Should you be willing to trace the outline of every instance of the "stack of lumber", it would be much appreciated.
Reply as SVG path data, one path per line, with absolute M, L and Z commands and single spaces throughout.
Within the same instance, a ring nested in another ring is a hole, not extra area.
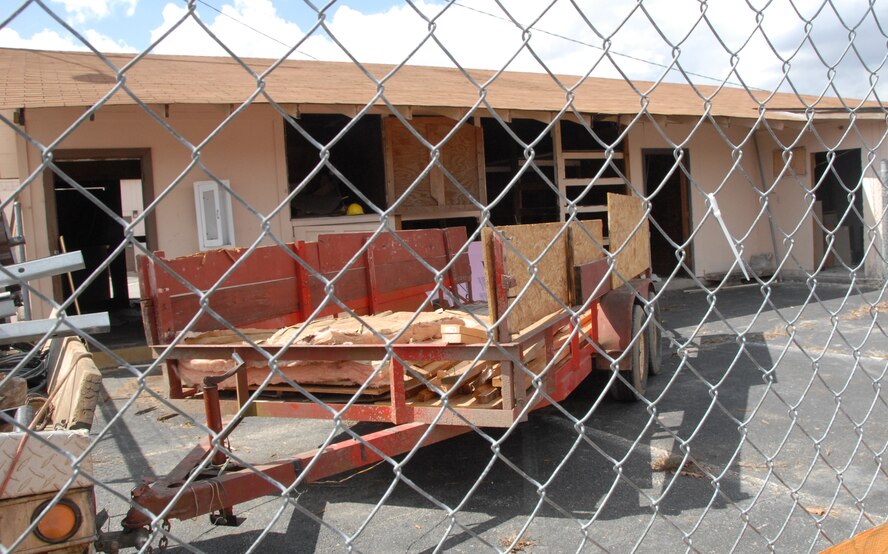
M 347 345 L 380 344 L 392 340 L 397 344 L 442 342 L 442 326 L 460 330 L 458 339 L 462 333 L 485 333 L 486 318 L 480 314 L 473 316 L 459 310 L 440 310 L 433 312 L 388 312 L 356 318 L 350 316 L 321 318 L 308 323 L 285 327 L 275 332 L 262 330 L 244 330 L 240 332 L 258 346 L 313 345 Z M 376 361 L 342 359 L 335 361 L 303 360 L 278 362 L 277 368 L 289 379 L 301 385 L 320 385 L 324 387 L 351 387 L 355 389 L 366 382 L 371 390 L 388 391 L 390 364 Z M 178 364 L 178 374 L 186 386 L 200 386 L 205 376 L 220 375 L 234 368 L 235 362 L 230 359 L 180 358 Z M 232 331 L 211 331 L 206 333 L 192 334 L 183 339 L 185 344 L 220 344 L 237 346 L 249 344 Z M 249 385 L 258 385 L 264 381 L 270 369 L 265 362 L 249 362 L 246 367 Z M 234 388 L 236 381 L 232 377 L 221 384 L 221 388 Z M 287 383 L 279 374 L 271 379 L 272 384 Z M 351 389 L 345 388 L 341 392 L 346 393 Z
M 494 407 L 501 403 L 503 382 L 500 362 L 481 360 L 477 362 L 469 361 L 460 362 L 448 361 L 440 361 L 421 363 L 413 363 L 406 372 L 415 376 L 415 381 L 419 381 L 423 385 L 416 388 L 412 394 L 408 394 L 408 403 L 415 405 L 441 405 L 441 395 L 449 393 L 450 403 L 460 407 Z M 513 372 L 515 379 L 524 390 L 529 390 L 532 386 L 532 375 L 540 375 L 548 365 L 545 354 L 545 342 L 541 339 L 522 350 L 522 369 L 515 364 Z M 565 326 L 554 335 L 555 357 L 551 365 L 553 369 L 563 364 L 569 354 L 569 348 L 557 351 L 570 335 L 570 326 Z M 473 333 L 462 333 L 468 343 L 486 342 L 486 336 L 482 341 Z M 591 324 L 587 319 L 584 323 L 584 330 L 587 334 L 591 329 Z M 446 336 L 449 325 L 442 325 L 442 336 Z
M 387 312 L 357 319 L 353 317 L 326 317 L 307 324 L 286 327 L 276 331 L 247 329 L 238 331 L 256 346 L 378 344 L 394 339 L 396 343 L 449 344 L 477 344 L 488 342 L 487 317 L 481 313 L 470 314 L 455 309 L 415 314 L 411 312 Z M 503 381 L 500 362 L 487 360 L 469 361 L 438 360 L 434 361 L 410 361 L 405 368 L 405 388 L 408 404 L 437 406 L 442 404 L 441 395 L 448 394 L 450 405 L 484 408 L 501 406 Z M 280 362 L 277 367 L 286 377 L 311 393 L 351 395 L 366 383 L 362 393 L 371 401 L 382 401 L 390 391 L 390 363 L 383 364 L 379 361 L 349 360 L 326 361 L 298 360 Z M 199 386 L 205 376 L 224 374 L 235 366 L 231 359 L 180 358 L 178 362 L 178 375 L 187 386 Z M 525 347 L 522 353 L 522 364 L 527 371 L 515 364 L 513 371 L 515 388 L 532 389 L 532 375 L 539 375 L 548 365 L 545 354 L 545 340 L 541 339 Z M 233 346 L 249 344 L 231 330 L 189 334 L 183 342 L 187 344 L 222 345 Z M 553 368 L 562 365 L 569 354 L 569 349 L 558 350 L 570 336 L 570 326 L 565 326 L 554 335 L 555 353 Z M 247 365 L 248 384 L 255 386 L 263 382 L 269 371 L 268 364 L 250 361 Z M 270 392 L 296 392 L 280 375 L 275 375 L 266 390 Z M 584 333 L 591 333 L 591 324 L 589 316 L 582 321 Z M 234 388 L 236 381 L 232 378 L 220 384 L 222 388 Z

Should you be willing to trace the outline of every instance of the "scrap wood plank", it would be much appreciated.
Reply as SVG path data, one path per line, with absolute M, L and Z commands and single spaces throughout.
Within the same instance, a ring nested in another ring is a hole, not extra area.
M 541 353 L 544 353 L 545 349 L 545 340 L 540 340 L 523 351 L 523 364 L 530 369 L 530 363 L 539 358 Z M 502 388 L 502 377 L 498 372 L 490 378 L 493 386 L 500 388 Z M 516 373 L 520 372 L 523 374 L 523 370 L 516 369 Z
M 353 395 L 358 392 L 359 387 L 355 385 L 321 385 L 299 384 L 306 391 L 313 394 L 346 394 Z M 269 392 L 299 393 L 299 390 L 289 385 L 267 385 L 263 390 Z M 363 394 L 370 396 L 376 396 L 388 393 L 390 390 L 389 386 L 377 386 L 364 389 Z M 251 386 L 249 390 L 254 391 L 259 387 Z
M 564 309 L 559 309 L 559 310 L 549 314 L 539 319 L 528 326 L 518 331 L 511 339 L 515 342 L 521 342 L 535 332 L 551 323 L 554 320 L 564 315 Z
M 615 271 L 612 277 L 612 288 L 618 288 L 623 284 L 623 280 L 633 279 L 650 268 L 650 237 L 649 224 L 641 199 L 627 195 L 607 193 L 610 251 L 615 255 Z
M 455 408 L 490 409 L 501 409 L 503 400 L 499 395 L 492 401 L 487 403 L 483 403 L 470 394 L 466 395 L 457 395 L 449 397 L 448 405 Z M 419 400 L 414 397 L 407 401 L 408 405 L 418 407 L 441 407 L 443 403 L 441 399 L 437 397 L 431 400 Z
M 489 383 L 483 383 L 476 380 L 468 384 L 464 385 L 459 389 L 459 393 L 463 395 L 471 395 L 477 399 L 480 403 L 490 403 L 501 395 L 501 391 Z
M 445 370 L 455 365 L 458 362 L 451 360 L 438 360 L 427 363 L 423 365 L 416 364 L 412 364 L 412 365 L 421 367 L 422 370 L 434 377 L 439 371 Z
M 464 361 L 445 371 L 439 372 L 438 376 L 441 380 L 442 385 L 451 386 L 455 384 L 460 378 L 464 378 L 464 382 L 480 374 L 491 365 L 492 361 L 480 360 L 478 362 L 468 361 Z
M 481 403 L 489 403 L 494 401 L 501 393 L 499 389 L 489 384 L 482 384 L 471 394 Z
M 437 392 L 432 389 L 428 388 L 423 388 L 414 396 L 407 400 L 413 400 L 419 402 L 427 402 L 437 397 L 438 396 Z
M 441 327 L 442 340 L 446 343 L 451 344 L 474 344 L 487 342 L 488 338 L 486 330 L 479 328 L 471 327 L 463 325 L 449 324 L 443 324 Z
M 535 374 L 540 374 L 549 363 L 541 353 L 545 353 L 545 342 L 541 340 L 524 351 L 524 366 L 531 372 Z M 552 367 L 558 367 L 570 354 L 570 348 L 565 348 L 559 354 L 558 350 L 563 343 L 563 339 L 568 335 L 567 329 L 563 329 L 556 337 L 555 352 L 554 362 L 552 362 Z M 503 384 L 501 375 L 497 374 L 491 377 L 491 383 L 494 387 L 501 388 Z M 517 368 L 514 373 L 521 375 L 526 385 L 529 386 L 529 382 L 531 378 L 524 370 Z

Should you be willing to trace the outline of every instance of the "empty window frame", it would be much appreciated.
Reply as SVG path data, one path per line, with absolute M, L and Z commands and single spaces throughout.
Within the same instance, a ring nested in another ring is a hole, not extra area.
M 351 187 L 337 177 L 327 168 L 322 168 L 302 189 L 290 203 L 291 218 L 335 216 L 344 214 L 348 204 L 356 203 L 361 205 L 365 213 L 372 213 L 375 208 L 386 209 L 385 174 L 380 116 L 374 115 L 365 115 L 355 122 L 348 116 L 329 114 L 304 114 L 296 121 L 302 130 L 320 144 L 329 145 L 350 124 L 349 129 L 330 147 L 329 162 L 351 183 Z M 318 148 L 289 123 L 284 121 L 287 170 L 290 191 L 302 183 L 322 162 Z M 355 189 L 371 202 L 370 206 L 356 193 Z

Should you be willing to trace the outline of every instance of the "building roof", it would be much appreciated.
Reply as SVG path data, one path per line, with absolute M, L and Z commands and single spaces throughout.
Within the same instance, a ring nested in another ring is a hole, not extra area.
M 92 52 L 59 52 L 0 48 L 0 108 L 86 107 L 95 104 L 112 89 L 117 81 L 114 71 Z M 148 55 L 138 61 L 125 73 L 127 87 L 145 104 L 241 104 L 257 90 L 257 80 L 232 58 L 212 57 Z M 376 96 L 377 86 L 354 63 L 285 60 L 267 76 L 265 90 L 279 104 L 342 106 L 364 106 Z M 766 102 L 768 119 L 798 120 L 805 107 L 795 94 L 776 94 L 725 87 L 701 86 L 661 83 L 649 95 L 647 109 L 651 114 L 670 116 L 700 116 L 705 110 L 704 97 L 712 95 L 711 115 L 738 118 L 757 118 L 760 101 Z M 466 109 L 478 102 L 479 89 L 457 69 L 405 65 L 383 84 L 385 97 L 394 106 Z M 558 112 L 565 106 L 567 94 L 550 75 L 543 73 L 503 72 L 487 88 L 486 99 L 495 110 Z M 574 107 L 582 114 L 637 115 L 643 104 L 641 95 L 622 79 L 588 78 L 575 89 Z M 820 110 L 845 112 L 840 99 L 807 97 L 803 100 Z M 266 59 L 243 59 L 256 74 L 267 70 L 275 61 Z M 107 105 L 135 104 L 132 97 L 121 89 L 108 100 Z M 368 64 L 364 67 L 378 79 L 391 72 L 393 65 Z M 106 54 L 116 67 L 123 67 L 133 59 L 133 54 Z M 470 70 L 470 75 L 480 84 L 491 78 L 493 71 Z M 565 87 L 573 87 L 582 78 L 574 76 L 558 76 Z M 651 82 L 634 82 L 639 92 L 651 88 Z M 878 103 L 868 102 L 868 111 L 885 112 Z M 254 101 L 267 102 L 261 95 Z

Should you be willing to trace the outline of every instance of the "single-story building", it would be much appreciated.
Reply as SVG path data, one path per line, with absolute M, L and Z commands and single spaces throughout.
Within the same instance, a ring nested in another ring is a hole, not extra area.
M 740 256 L 756 271 L 804 275 L 825 263 L 860 266 L 867 276 L 883 276 L 885 190 L 878 173 L 888 154 L 885 107 L 876 103 L 701 86 L 574 77 L 554 78 L 547 74 L 481 71 L 411 66 L 399 67 L 306 61 L 245 60 L 250 71 L 233 59 L 208 57 L 107 55 L 108 61 L 125 71 L 120 76 L 95 54 L 0 49 L 0 111 L 10 124 L 0 124 L 0 179 L 22 204 L 28 258 L 44 257 L 59 250 L 60 238 L 84 252 L 88 266 L 96 267 L 125 237 L 112 213 L 127 221 L 145 217 L 132 232 L 150 248 L 174 256 L 228 245 L 249 246 L 267 231 L 284 241 L 311 240 L 319 233 L 377 228 L 380 211 L 391 209 L 392 223 L 405 229 L 447 225 L 476 226 L 488 204 L 493 225 L 606 217 L 606 192 L 633 192 L 651 197 L 653 270 L 660 275 L 676 270 L 675 244 L 684 244 L 686 270 L 700 276 L 728 271 L 736 259 L 710 206 L 714 196 L 729 234 L 742 241 Z M 112 308 L 126 300 L 126 255 L 122 253 L 82 301 L 91 310 Z M 52 162 L 107 206 L 106 213 L 50 170 L 37 144 L 52 148 Z M 64 295 L 66 283 L 40 285 L 47 294 Z M 215 180 L 227 182 L 235 194 L 229 197 Z M 447 137 L 439 152 L 431 148 Z

